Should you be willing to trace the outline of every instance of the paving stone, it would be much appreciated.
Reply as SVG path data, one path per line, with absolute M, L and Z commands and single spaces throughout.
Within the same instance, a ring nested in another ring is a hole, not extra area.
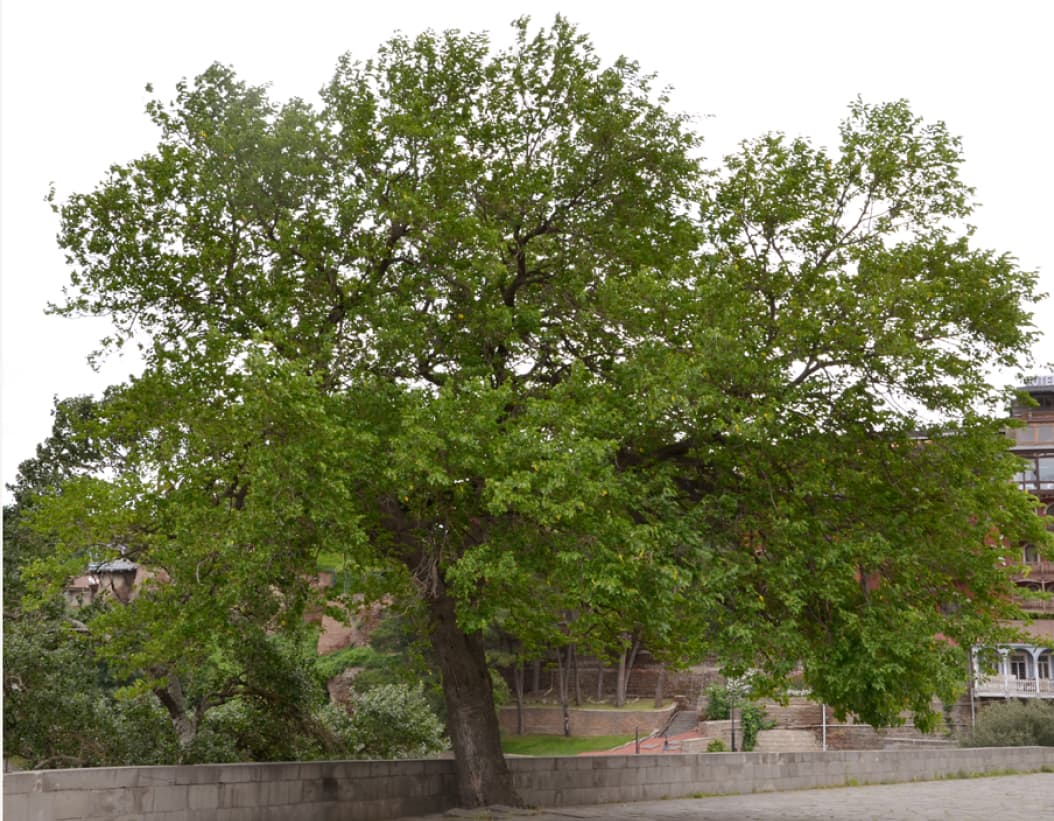
M 610 821 L 686 821 L 692 819 L 710 821 L 811 821 L 822 819 L 837 821 L 936 821 L 941 818 L 962 821 L 1033 821 L 1049 817 L 1054 800 L 1054 773 L 961 779 L 870 786 L 834 788 L 570 807 L 520 810 L 503 808 L 451 811 L 447 814 L 407 817 L 400 821 L 441 821 L 453 819 L 475 819 L 479 821 L 500 821 L 523 818 L 532 821 L 568 821 L 572 819 L 606 819 Z

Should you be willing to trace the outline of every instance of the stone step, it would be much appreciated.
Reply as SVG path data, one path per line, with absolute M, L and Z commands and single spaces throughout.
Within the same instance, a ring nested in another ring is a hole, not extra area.
M 673 718 L 665 733 L 668 737 L 696 730 L 699 725 L 699 718 L 698 711 L 693 709 L 686 709 L 677 712 Z

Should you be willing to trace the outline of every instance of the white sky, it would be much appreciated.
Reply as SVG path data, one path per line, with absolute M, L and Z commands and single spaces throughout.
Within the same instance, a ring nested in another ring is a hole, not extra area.
M 143 112 L 148 81 L 168 100 L 179 78 L 196 76 L 215 60 L 232 65 L 251 84 L 271 83 L 274 99 L 311 98 L 331 76 L 339 55 L 347 51 L 365 60 L 397 28 L 411 35 L 425 28 L 490 31 L 497 44 L 509 43 L 508 22 L 525 12 L 544 25 L 559 11 L 590 35 L 606 62 L 624 53 L 674 87 L 674 108 L 700 116 L 707 156 L 717 159 L 741 140 L 774 129 L 831 146 L 848 103 L 858 95 L 872 103 L 907 97 L 917 115 L 944 122 L 964 139 L 965 176 L 983 207 L 974 216 L 979 244 L 1014 254 L 1024 267 L 1042 272 L 1043 291 L 1054 291 L 1054 246 L 1051 229 L 1054 167 L 1047 153 L 1052 136 L 1054 3 L 1039 0 L 965 3 L 940 0 L 888 0 L 882 3 L 758 0 L 625 3 L 582 0 L 511 2 L 367 2 L 191 0 L 164 4 L 139 0 L 0 0 L 0 129 L 0 273 L 2 277 L 2 481 L 13 482 L 19 464 L 50 431 L 51 398 L 98 392 L 135 369 L 135 362 L 117 359 L 96 375 L 84 360 L 106 329 L 104 322 L 45 317 L 43 307 L 60 296 L 67 273 L 54 239 L 58 223 L 43 200 L 52 181 L 61 197 L 93 189 L 110 163 L 127 161 L 153 148 L 157 137 Z M 1036 352 L 1039 362 L 1054 362 L 1054 301 L 1047 299 L 1036 312 L 1036 325 L 1048 334 Z

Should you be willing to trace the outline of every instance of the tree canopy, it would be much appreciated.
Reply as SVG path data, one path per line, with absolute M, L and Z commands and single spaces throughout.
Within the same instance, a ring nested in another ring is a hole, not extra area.
M 873 723 L 887 723 L 909 708 L 925 721 L 932 695 L 950 696 L 972 644 L 997 636 L 999 619 L 1013 613 L 1006 544 L 1045 539 L 1028 499 L 1008 482 L 1015 468 L 993 408 L 1003 398 L 989 383 L 989 369 L 1027 359 L 1036 279 L 1009 256 L 973 247 L 970 234 L 971 190 L 959 179 L 960 145 L 942 124 L 925 124 L 905 103 L 851 104 L 836 151 L 774 133 L 745 143 L 716 170 L 702 162 L 700 137 L 632 60 L 603 66 L 588 39 L 560 17 L 546 30 L 515 22 L 513 45 L 495 49 L 485 35 L 450 32 L 392 38 L 365 64 L 344 57 L 318 103 L 276 103 L 219 64 L 147 109 L 161 133 L 156 151 L 111 169 L 96 189 L 56 204 L 72 285 L 57 314 L 112 317 L 111 349 L 131 341 L 143 346 L 144 373 L 112 391 L 95 429 L 122 442 L 121 461 L 104 474 L 71 479 L 36 520 L 61 555 L 82 554 L 89 545 L 120 544 L 167 579 L 107 616 L 127 671 L 170 683 L 195 662 L 201 636 L 241 638 L 299 618 L 311 593 L 307 578 L 320 551 L 341 553 L 367 593 L 414 597 L 428 615 L 465 804 L 516 802 L 501 756 L 481 633 L 493 625 L 528 642 L 564 640 L 606 649 L 634 634 L 672 663 L 710 654 L 776 688 L 799 660 L 817 697 Z

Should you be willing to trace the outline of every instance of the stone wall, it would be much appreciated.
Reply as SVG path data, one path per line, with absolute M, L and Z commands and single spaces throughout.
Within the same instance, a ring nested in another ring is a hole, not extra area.
M 642 737 L 662 728 L 671 717 L 673 706 L 662 710 L 589 709 L 573 708 L 569 711 L 569 728 L 571 736 L 631 735 L 638 731 Z M 559 735 L 564 733 L 563 714 L 561 707 L 537 706 L 524 707 L 525 733 Z M 505 706 L 499 710 L 499 722 L 503 732 L 513 734 L 517 732 L 517 708 Z
M 302 821 L 371 821 L 442 812 L 456 805 L 453 760 L 388 762 L 332 762 L 108 768 L 11 773 L 4 776 L 4 818 L 34 821 L 280 821 L 292 818 Z M 509 765 L 521 797 L 530 805 L 557 807 L 692 796 L 697 793 L 728 794 L 939 778 L 947 776 L 1054 768 L 1054 747 L 1033 747 L 805 753 L 734 753 L 509 759 Z
M 689 704 L 695 704 L 702 694 L 703 688 L 709 683 L 720 680 L 717 666 L 710 664 L 701 664 L 685 670 L 666 669 L 662 674 L 664 698 L 683 696 Z M 584 699 L 596 699 L 599 682 L 602 698 L 613 698 L 617 679 L 617 668 L 589 657 L 580 657 L 577 663 L 579 686 Z M 645 650 L 641 652 L 628 679 L 627 696 L 650 701 L 654 698 L 660 675 L 660 668 Z M 533 670 L 529 664 L 525 672 L 525 682 L 529 696 L 535 697 L 546 694 L 551 698 L 559 689 L 559 674 L 554 664 L 547 662 L 541 670 L 537 690 L 533 688 Z M 510 692 L 515 692 L 515 684 L 510 669 L 502 671 Z
M 1027 772 L 1054 767 L 1054 747 L 1031 747 L 1027 748 L 998 748 L 866 751 L 815 753 L 721 753 L 686 755 L 618 756 L 582 757 L 562 759 L 518 759 L 511 762 L 519 791 L 529 804 L 554 807 L 684 797 L 698 793 L 727 794 L 805 789 L 816 787 L 922 780 L 959 775 L 1013 771 Z
M 456 805 L 456 784 L 452 760 L 377 762 L 364 761 L 99 768 L 9 773 L 4 776 L 4 818 L 16 821 L 232 821 L 329 821 L 338 807 L 343 821 L 375 821 L 436 812 Z

